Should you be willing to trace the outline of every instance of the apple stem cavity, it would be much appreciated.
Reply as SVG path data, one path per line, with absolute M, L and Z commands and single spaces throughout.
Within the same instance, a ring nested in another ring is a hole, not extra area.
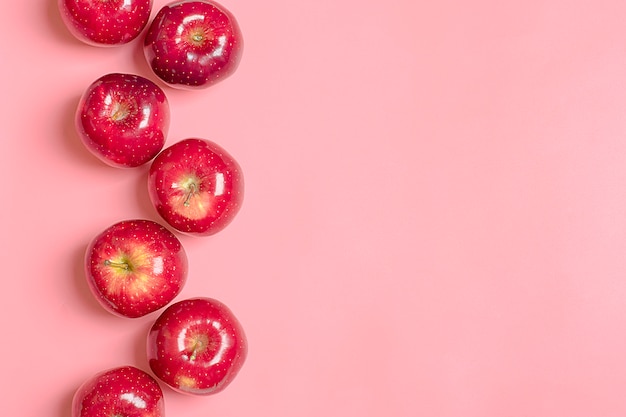
M 194 361 L 200 353 L 206 350 L 209 343 L 208 337 L 205 335 L 194 337 L 193 344 L 191 347 L 191 353 L 189 357 L 189 361 Z
M 214 38 L 213 34 L 210 30 L 203 28 L 197 28 L 191 31 L 189 38 L 190 44 L 196 47 L 201 47 L 207 42 L 208 42 Z
M 118 122 L 123 120 L 130 114 L 130 110 L 128 106 L 121 104 L 117 104 L 114 109 L 112 113 L 111 118 L 113 121 Z
M 192 41 L 197 44 L 201 44 L 204 38 L 204 36 L 200 33 L 195 33 L 192 37 Z

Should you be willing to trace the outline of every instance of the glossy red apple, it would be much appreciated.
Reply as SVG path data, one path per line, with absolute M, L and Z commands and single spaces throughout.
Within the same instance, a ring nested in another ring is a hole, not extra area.
M 138 75 L 118 73 L 110 73 L 99 78 L 90 85 L 83 94 L 79 102 L 75 119 L 76 130 L 83 143 L 90 152 L 107 164 L 116 167 L 127 168 L 140 166 L 152 160 L 164 146 L 170 121 L 170 112 L 168 100 L 162 89 L 151 81 Z
M 218 393 L 227 387 L 237 375 L 244 363 L 247 355 L 247 342 L 242 326 L 229 308 L 220 301 L 209 298 L 194 298 L 181 301 L 171 305 L 157 318 L 148 335 L 147 350 L 150 368 L 158 378 L 175 390 L 186 394 L 207 395 Z
M 150 220 L 137 219 L 121 221 L 109 227 L 94 238 L 88 246 L 85 257 L 85 270 L 89 287 L 100 304 L 107 310 L 117 315 L 132 318 L 140 317 L 157 310 L 169 303 L 177 296 L 186 282 L 188 262 L 185 250 L 176 236 L 163 226 Z
M 202 236 L 215 234 L 227 226 L 239 211 L 243 200 L 244 183 L 241 168 L 234 158 L 216 143 L 204 139 L 190 138 L 178 142 L 165 149 L 155 158 L 150 167 L 148 188 L 150 199 L 158 212 L 169 225 L 182 232 Z
M 240 28 L 234 16 L 223 6 L 212 0 L 183 0 L 168 4 L 159 11 L 148 28 L 144 42 L 144 52 L 150 66 L 156 75 L 173 87 L 192 89 L 205 88 L 222 80 L 234 73 L 240 62 L 243 46 L 243 40 Z
M 152 8 L 152 0 L 58 0 L 58 5 L 63 22 L 74 36 L 85 43 L 96 46 L 112 46 L 125 44 L 138 37 L 148 23 Z
M 162 390 L 154 378 L 145 372 L 132 366 L 123 366 L 98 373 L 81 385 L 74 395 L 72 405 L 72 417 L 115 417 L 119 416 L 130 417 L 164 417 L 164 402 Z

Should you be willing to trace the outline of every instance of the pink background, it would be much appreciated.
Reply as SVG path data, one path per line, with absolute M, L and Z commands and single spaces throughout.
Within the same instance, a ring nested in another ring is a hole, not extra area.
M 626 43 L 626 2 L 553 0 L 499 1 L 351 1 L 234 0 L 223 3 L 237 16 L 245 37 L 244 58 L 235 76 L 208 90 L 193 92 L 166 89 L 173 112 L 168 144 L 193 135 L 214 140 L 230 151 L 244 168 L 247 188 L 243 209 L 228 229 L 210 238 L 181 237 L 190 258 L 190 278 L 179 299 L 203 295 L 227 302 L 246 327 L 251 352 L 241 374 L 225 392 L 212 397 L 192 398 L 164 389 L 169 416 L 296 416 L 589 417 L 626 415 Z M 132 72 L 152 78 L 141 54 L 139 41 L 113 50 L 91 47 L 74 40 L 60 23 L 55 0 L 5 2 L 0 18 L 2 235 L 0 390 L 2 415 L 69 417 L 71 397 L 78 386 L 96 372 L 127 363 L 147 369 L 143 339 L 156 314 L 135 320 L 117 318 L 101 310 L 88 292 L 82 273 L 82 255 L 89 240 L 109 225 L 126 218 L 159 219 L 147 200 L 146 169 L 120 170 L 102 165 L 80 145 L 71 121 L 79 97 L 89 83 L 108 72 Z M 156 0 L 153 15 L 165 2 Z

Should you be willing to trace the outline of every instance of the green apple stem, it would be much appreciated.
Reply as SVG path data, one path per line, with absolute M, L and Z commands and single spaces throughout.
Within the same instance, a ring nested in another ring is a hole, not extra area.
M 184 202 L 183 203 L 184 206 L 187 207 L 190 205 L 190 200 L 193 195 L 197 192 L 197 188 L 196 184 L 192 182 L 188 187 L 188 192 Z
M 199 352 L 200 348 L 198 345 L 199 344 L 196 344 L 193 349 L 191 353 L 190 358 L 191 361 L 195 360 Z
M 109 266 L 119 268 L 127 271 L 130 270 L 130 266 L 128 263 L 124 262 L 114 262 L 108 259 L 104 261 L 104 265 L 107 266 Z

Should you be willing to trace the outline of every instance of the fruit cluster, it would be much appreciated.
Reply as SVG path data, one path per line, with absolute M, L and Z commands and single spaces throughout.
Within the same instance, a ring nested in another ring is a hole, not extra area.
M 239 211 L 243 198 L 243 174 L 236 160 L 218 144 L 202 138 L 183 139 L 164 149 L 170 123 L 169 103 L 163 88 L 147 78 L 133 74 L 109 73 L 100 77 L 87 88 L 79 101 L 75 119 L 76 132 L 88 150 L 111 167 L 131 168 L 150 163 L 148 189 L 150 200 L 161 217 L 174 231 L 152 220 L 136 219 L 119 221 L 93 238 L 85 253 L 85 274 L 90 289 L 103 308 L 119 317 L 138 318 L 165 308 L 154 322 L 147 337 L 147 356 L 150 369 L 157 378 L 134 366 L 122 366 L 97 373 L 75 392 L 72 407 L 72 417 L 108 415 L 164 416 L 164 403 L 159 381 L 179 392 L 198 395 L 214 394 L 224 389 L 239 372 L 247 356 L 247 341 L 242 326 L 229 308 L 217 299 L 199 297 L 172 303 L 187 281 L 188 258 L 176 233 L 204 236 L 215 234 L 227 226 Z M 211 0 L 180 0 L 163 6 L 148 26 L 152 10 L 152 0 L 57 0 L 62 19 L 71 33 L 81 41 L 94 46 L 123 45 L 139 37 L 146 30 L 143 46 L 146 59 L 155 76 L 167 86 L 192 90 L 206 88 L 228 77 L 237 69 L 242 53 L 242 35 L 236 19 L 225 7 Z

